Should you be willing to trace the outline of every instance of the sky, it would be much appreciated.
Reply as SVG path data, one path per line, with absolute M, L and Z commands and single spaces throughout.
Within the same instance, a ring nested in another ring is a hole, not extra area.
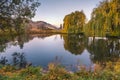
M 71 13 L 72 12 L 79 11 L 83 10 L 87 18 L 87 20 L 90 20 L 92 10 L 99 5 L 99 2 L 103 0 L 39 0 L 41 4 L 37 9 L 35 17 L 31 20 L 36 21 L 44 21 L 48 23 L 52 24 L 58 27 L 61 25 L 59 24 L 63 24 L 63 20 L 65 16 L 66 15 Z

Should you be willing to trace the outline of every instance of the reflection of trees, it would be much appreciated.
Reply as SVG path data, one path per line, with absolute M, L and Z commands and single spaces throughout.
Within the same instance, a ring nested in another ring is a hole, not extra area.
M 0 47 L 0 52 L 4 52 L 4 51 L 6 47 L 6 45 L 1 44 Z
M 13 36 L 7 35 L 9 36 L 1 36 L 0 39 L 0 52 L 4 52 L 5 50 L 6 49 L 12 45 L 17 46 L 15 45 L 19 45 L 19 46 L 22 50 L 24 46 L 24 43 L 28 42 L 34 38 L 35 37 L 37 37 L 43 39 L 46 37 L 53 35 L 51 34 L 37 34 L 39 35 L 35 34 L 33 35 L 29 34 L 31 35 L 25 34 L 21 35 L 14 36 L 12 35 Z
M 24 35 L 20 35 L 16 36 L 16 41 L 18 41 L 18 44 L 21 49 L 23 49 L 24 45 L 24 43 L 29 41 L 29 38 L 27 34 L 22 34 Z
M 112 53 L 115 54 L 120 54 L 120 43 L 119 39 L 108 39 L 107 45 L 109 50 L 109 53 L 112 54 Z
M 61 39 L 63 36 L 64 43 L 64 47 L 65 49 L 73 54 L 77 55 L 82 53 L 86 47 L 89 52 L 90 52 L 91 56 L 90 56 L 92 61 L 95 62 L 104 63 L 108 61 L 115 61 L 119 58 L 120 54 L 120 40 L 118 39 L 98 39 L 94 38 L 93 40 L 88 40 L 90 39 L 83 37 L 85 36 L 75 35 L 61 35 Z M 20 35 L 16 37 L 16 36 L 14 37 L 10 36 L 6 36 L 0 37 L 0 52 L 4 52 L 6 48 L 10 47 L 12 45 L 17 46 L 15 45 L 19 45 L 21 49 L 22 48 L 24 47 L 24 43 L 28 42 L 28 41 L 33 39 L 35 37 L 42 38 L 42 39 L 46 37 L 51 36 L 51 34 L 41 34 L 37 35 Z M 26 65 L 23 65 L 27 63 L 26 62 L 24 55 L 25 54 L 15 53 L 13 55 L 13 64 L 19 66 L 17 65 L 22 66 L 24 67 Z M 4 57 L 0 59 L 0 63 L 5 64 L 6 64 L 7 61 L 5 57 Z
M 43 39 L 47 37 L 54 35 L 52 34 L 29 34 L 31 35 L 27 35 L 29 36 L 29 40 L 31 40 L 35 37 L 37 37 Z
M 24 43 L 28 41 L 27 37 L 25 36 L 27 35 L 17 35 L 19 36 L 11 35 L 13 36 L 9 35 L 4 36 L 0 37 L 0 52 L 4 52 L 6 48 L 10 47 L 12 45 L 17 46 L 15 45 L 19 45 L 22 50 Z
M 73 54 L 77 54 L 75 55 L 80 54 L 81 54 L 85 48 L 84 38 L 80 35 L 63 35 L 64 43 L 64 48 L 69 51 Z
M 10 65 L 14 65 L 13 66 L 20 69 L 21 68 L 26 68 L 24 67 L 28 66 L 32 65 L 32 63 L 28 63 L 25 57 L 25 54 L 24 53 L 20 53 L 16 52 L 12 54 L 12 64 Z M 7 58 L 2 56 L 0 59 L 0 64 L 5 65 L 9 64 L 8 59 Z
M 4 52 L 7 47 L 7 44 L 5 44 L 11 41 L 13 41 L 14 37 L 15 36 L 0 36 L 0 52 Z
M 91 55 L 91 58 L 93 62 L 106 63 L 104 62 L 111 61 L 115 61 L 119 58 L 120 52 L 120 44 L 119 40 L 114 40 L 110 39 L 104 40 L 105 39 L 100 39 L 96 40 L 98 39 L 93 39 L 91 42 L 91 44 L 88 44 L 87 48 Z
M 27 63 L 24 53 L 18 53 L 16 52 L 12 54 L 13 58 L 13 65 L 19 68 L 25 68 L 27 64 Z
M 1 57 L 0 62 L 0 64 L 5 65 L 7 65 L 5 64 L 9 61 L 5 58 L 7 57 Z

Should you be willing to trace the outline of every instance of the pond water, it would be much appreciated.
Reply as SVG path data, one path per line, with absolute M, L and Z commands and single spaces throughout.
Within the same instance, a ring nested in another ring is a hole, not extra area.
M 120 39 L 112 39 L 104 37 L 87 37 L 80 35 L 62 35 L 58 34 L 54 35 L 43 34 L 40 34 L 36 35 L 23 35 L 15 37 L 1 37 L 0 40 L 0 63 L 6 65 L 4 64 L 9 64 L 20 67 L 25 67 L 27 63 L 28 64 L 32 64 L 34 66 L 41 66 L 45 68 L 46 68 L 48 64 L 54 62 L 52 63 L 60 64 L 66 67 L 67 69 L 72 70 L 74 71 L 78 69 L 78 66 L 82 65 L 87 67 L 85 68 L 88 68 L 93 67 L 95 63 L 104 64 L 109 61 L 117 61 L 120 57 Z

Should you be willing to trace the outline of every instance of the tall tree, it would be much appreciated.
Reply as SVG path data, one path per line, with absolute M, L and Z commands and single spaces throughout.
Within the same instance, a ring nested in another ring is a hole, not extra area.
M 1 0 L 0 3 L 0 29 L 4 30 L 6 29 L 10 29 L 10 30 L 14 28 L 16 31 L 19 31 L 23 28 L 25 21 L 33 17 L 35 14 L 36 8 L 41 4 L 37 1 L 39 0 Z
M 105 0 L 102 2 L 100 2 L 99 6 L 93 10 L 91 19 L 88 24 L 89 26 L 88 28 L 92 30 L 97 35 L 101 34 L 103 35 L 107 34 L 105 33 L 108 32 L 112 35 L 113 33 L 113 35 L 117 35 L 120 36 L 120 0 Z M 90 28 L 91 27 L 93 28 Z
M 83 11 L 78 12 L 80 11 L 78 11 L 74 11 L 76 12 L 72 12 L 72 13 L 65 16 L 64 21 L 63 28 L 64 32 L 69 33 L 79 33 L 83 31 L 83 28 L 85 24 L 85 21 L 86 17 Z

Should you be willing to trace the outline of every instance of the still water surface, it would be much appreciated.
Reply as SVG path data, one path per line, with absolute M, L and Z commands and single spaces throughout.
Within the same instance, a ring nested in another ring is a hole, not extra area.
M 0 62 L 3 64 L 9 64 L 22 67 L 27 63 L 32 63 L 33 66 L 38 66 L 47 67 L 48 64 L 52 62 L 57 63 L 59 63 L 64 66 L 68 69 L 75 70 L 77 69 L 77 66 L 82 65 L 86 66 L 88 68 L 92 67 L 96 62 L 102 64 L 109 61 L 117 61 L 120 57 L 120 40 L 118 39 L 112 39 L 104 37 L 94 37 L 96 38 L 90 37 L 85 37 L 81 35 L 58 35 L 60 34 L 54 35 L 41 34 L 37 35 L 30 35 L 26 37 L 27 36 L 20 36 L 13 38 L 12 39 L 1 42 L 0 47 L 0 55 L 1 59 Z

